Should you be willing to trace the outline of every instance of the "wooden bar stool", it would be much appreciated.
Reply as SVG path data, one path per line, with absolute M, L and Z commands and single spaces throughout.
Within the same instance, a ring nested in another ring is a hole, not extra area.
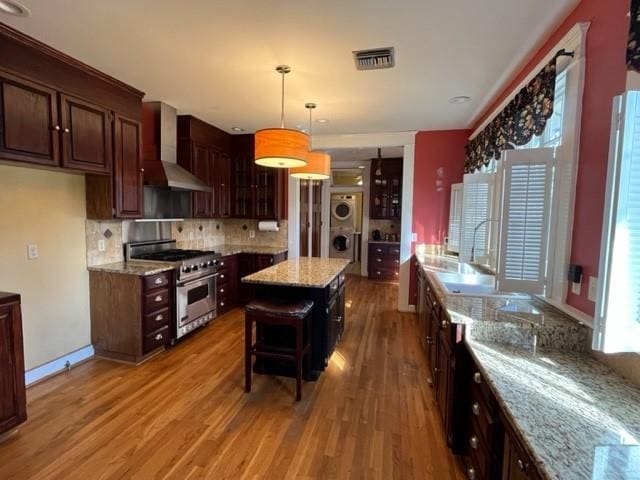
M 260 358 L 268 358 L 295 362 L 296 372 L 296 401 L 300 401 L 302 392 L 302 368 L 304 356 L 310 354 L 311 330 L 311 322 L 309 317 L 313 307 L 313 302 L 309 300 L 302 300 L 294 302 L 276 299 L 270 300 L 256 300 L 245 306 L 245 389 L 248 394 L 251 390 L 252 356 Z M 273 326 L 289 326 L 295 330 L 296 343 L 295 348 L 279 348 L 271 347 L 262 343 L 261 338 L 257 338 L 256 343 L 252 345 L 252 331 L 254 321 L 257 327 L 266 325 Z

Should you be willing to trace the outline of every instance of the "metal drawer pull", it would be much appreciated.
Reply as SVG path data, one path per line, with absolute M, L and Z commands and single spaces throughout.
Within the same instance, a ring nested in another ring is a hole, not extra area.
M 160 278 L 156 278 L 154 282 L 157 285 L 159 285 L 163 283 L 163 279 L 159 277 Z
M 224 288 L 221 288 L 220 291 L 220 293 L 224 293 L 225 289 L 224 291 Z
M 476 480 L 476 476 L 474 468 L 471 467 L 467 469 L 467 475 L 469 479 L 470 480 Z
M 222 306 L 223 308 L 225 304 L 222 300 L 220 303 L 221 308 Z
M 60 126 L 57 125 L 53 127 L 53 130 L 58 131 L 60 131 Z
M 382 261 L 382 259 L 378 258 L 375 260 L 379 263 L 383 262 Z
M 64 128 L 64 133 L 68 133 L 66 134 L 70 133 L 70 132 L 69 128 Z
M 472 406 L 472 411 L 475 416 L 479 416 L 480 412 L 480 407 L 478 403 L 474 403 Z
M 520 459 L 518 459 L 517 462 L 518 468 L 522 471 L 524 471 L 526 467 L 525 463 Z
M 475 450 L 478 448 L 478 439 L 476 436 L 472 436 L 469 441 L 471 447 Z
M 448 322 L 445 320 L 444 319 L 441 323 L 442 328 L 447 328 L 448 326 Z
M 343 317 L 342 316 L 338 316 L 336 319 L 337 324 L 338 323 L 341 323 L 343 319 Z
M 438 304 L 437 303 L 436 301 L 433 301 L 433 305 L 434 307 Z
M 222 274 L 220 276 L 221 280 L 223 278 L 225 278 L 225 276 L 226 275 Z
M 161 314 L 159 314 L 155 317 L 155 321 L 158 322 L 162 321 L 164 318 L 165 317 Z
M 8 318 L 9 314 L 2 314 L 4 315 L 0 315 L 0 320 L 4 320 Z
M 154 300 L 156 301 L 154 302 L 160 302 L 164 299 L 163 298 L 161 295 L 157 295 Z
M 482 377 L 480 373 L 479 372 L 475 372 L 473 376 L 473 380 L 476 384 L 480 384 L 482 381 Z
M 159 340 L 158 341 L 163 339 L 163 335 L 159 333 L 155 335 L 155 340 Z
M 222 267 L 226 264 L 224 262 L 220 262 L 220 266 Z

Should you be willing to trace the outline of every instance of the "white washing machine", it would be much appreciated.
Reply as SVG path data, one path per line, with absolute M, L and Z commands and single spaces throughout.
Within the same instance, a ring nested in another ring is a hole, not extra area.
M 351 262 L 355 261 L 354 254 L 355 250 L 354 239 L 354 230 L 352 229 L 341 227 L 343 228 L 332 229 L 330 237 L 330 252 L 329 256 L 332 258 L 343 258 L 347 259 Z
M 331 199 L 331 229 L 345 228 L 355 230 L 356 226 L 356 197 L 353 195 L 333 195 Z

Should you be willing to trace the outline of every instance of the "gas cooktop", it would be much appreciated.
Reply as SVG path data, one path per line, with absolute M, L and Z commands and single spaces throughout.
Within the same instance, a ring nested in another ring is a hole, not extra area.
M 168 262 L 178 262 L 182 261 L 207 255 L 215 255 L 215 251 L 188 250 L 176 249 L 171 249 L 167 250 L 135 255 L 133 258 L 140 260 L 165 261 Z

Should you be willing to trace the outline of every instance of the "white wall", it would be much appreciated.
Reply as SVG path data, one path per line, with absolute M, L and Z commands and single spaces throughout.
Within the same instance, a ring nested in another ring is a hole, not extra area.
M 90 344 L 89 286 L 86 265 L 85 222 L 85 185 L 83 176 L 34 169 L 0 165 L 0 224 L 3 228 L 0 237 L 0 290 L 22 294 L 25 363 L 28 370 Z M 27 260 L 27 244 L 38 244 L 39 259 Z

